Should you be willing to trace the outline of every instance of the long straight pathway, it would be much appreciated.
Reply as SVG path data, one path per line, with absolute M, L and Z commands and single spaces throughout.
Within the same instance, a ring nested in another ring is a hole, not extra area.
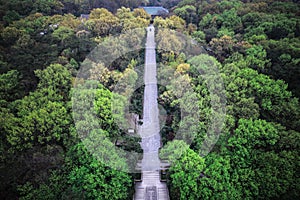
M 142 182 L 136 183 L 135 186 L 135 190 L 136 192 L 134 198 L 136 200 L 169 200 L 168 190 L 166 184 L 160 181 L 160 168 L 161 164 L 158 153 L 161 143 L 160 131 L 159 122 L 159 114 L 157 98 L 158 97 L 157 80 L 156 76 L 157 74 L 156 58 L 155 43 L 154 37 L 155 33 L 154 27 L 151 24 L 147 29 L 147 38 L 145 56 L 145 62 L 144 83 L 145 83 L 143 107 L 143 125 L 139 129 L 139 133 L 142 139 L 141 144 L 143 151 L 143 157 L 141 165 L 142 173 Z

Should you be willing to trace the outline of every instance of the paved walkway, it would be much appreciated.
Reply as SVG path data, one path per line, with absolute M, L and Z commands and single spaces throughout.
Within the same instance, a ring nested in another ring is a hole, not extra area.
M 169 200 L 168 190 L 166 184 L 166 183 L 160 181 L 160 169 L 161 163 L 159 159 L 158 153 L 161 143 L 161 138 L 159 133 L 160 129 L 159 124 L 159 113 L 157 99 L 158 95 L 156 74 L 157 76 L 156 56 L 154 34 L 154 28 L 151 24 L 147 29 L 147 37 L 145 57 L 145 64 L 144 81 L 145 85 L 144 94 L 143 117 L 143 125 L 139 128 L 139 133 L 142 139 L 141 146 L 143 150 L 143 157 L 141 165 L 142 175 L 142 182 L 136 183 L 135 188 L 136 193 L 134 199 L 137 200 Z

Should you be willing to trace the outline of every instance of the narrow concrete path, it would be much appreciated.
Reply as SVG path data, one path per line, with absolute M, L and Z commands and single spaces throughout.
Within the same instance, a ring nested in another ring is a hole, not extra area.
M 144 80 L 145 86 L 144 93 L 143 116 L 143 125 L 139 129 L 139 133 L 142 139 L 141 146 L 143 150 L 143 157 L 141 165 L 142 173 L 142 182 L 136 183 L 135 188 L 136 193 L 134 199 L 137 200 L 169 200 L 168 190 L 166 184 L 166 183 L 160 181 L 160 168 L 161 164 L 158 153 L 161 143 L 160 131 L 159 122 L 159 114 L 157 98 L 158 97 L 157 78 L 156 54 L 155 47 L 155 30 L 152 24 L 147 29 L 147 38 L 145 56 L 145 65 Z

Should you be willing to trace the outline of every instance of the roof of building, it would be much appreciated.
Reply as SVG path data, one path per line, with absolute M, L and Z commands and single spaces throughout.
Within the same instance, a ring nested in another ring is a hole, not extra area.
M 142 7 L 148 14 L 153 16 L 160 15 L 168 14 L 169 12 L 168 10 L 162 7 L 160 7 L 152 6 L 154 7 L 150 6 L 148 7 Z
M 89 14 L 81 14 L 80 18 L 83 19 L 84 19 L 88 20 L 89 18 Z

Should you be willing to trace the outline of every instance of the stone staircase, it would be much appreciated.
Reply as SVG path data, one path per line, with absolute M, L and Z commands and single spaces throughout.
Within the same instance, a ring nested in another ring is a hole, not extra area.
M 159 158 L 158 153 L 161 143 L 161 139 L 159 134 L 160 130 L 159 123 L 159 114 L 157 98 L 158 94 L 156 75 L 157 75 L 156 57 L 155 46 L 154 33 L 154 29 L 153 25 L 150 25 L 147 30 L 148 32 L 147 37 L 145 57 L 145 66 L 144 79 L 145 87 L 144 91 L 143 114 L 143 125 L 137 130 L 142 139 L 141 144 L 143 151 L 143 159 L 137 164 L 136 168 L 141 170 L 142 175 L 141 182 L 135 182 L 135 191 L 134 200 L 169 200 L 169 195 L 167 186 L 165 182 L 161 182 L 160 177 L 160 170 L 163 170 L 162 166 L 163 164 Z
M 142 182 L 136 182 L 135 185 L 135 193 L 134 200 L 161 200 L 169 200 L 168 191 L 168 189 L 166 183 L 160 181 L 160 172 L 158 171 L 143 171 L 142 176 Z M 155 187 L 156 192 L 153 192 L 153 191 Z
M 142 183 L 135 183 L 135 194 L 133 199 L 136 200 L 145 200 L 145 194 L 146 190 L 144 189 L 147 189 L 140 184 Z
M 164 185 L 164 187 L 158 188 L 158 200 L 169 200 L 169 198 L 168 193 L 169 195 L 168 190 L 166 184 L 162 184 Z
M 142 177 L 143 183 L 144 185 L 151 186 L 157 186 L 155 185 L 160 184 L 160 176 L 159 171 L 143 171 Z

